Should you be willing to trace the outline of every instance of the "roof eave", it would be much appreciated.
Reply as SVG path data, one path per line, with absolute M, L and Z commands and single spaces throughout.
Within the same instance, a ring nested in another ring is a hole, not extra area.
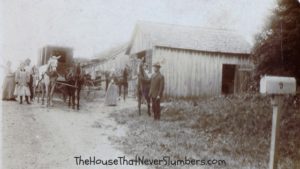
M 226 54 L 237 55 L 244 56 L 248 56 L 250 55 L 250 51 L 244 52 L 236 52 L 220 51 L 209 51 L 205 50 L 195 49 L 182 48 L 174 47 L 159 45 L 155 45 L 154 48 L 158 47 L 163 48 L 175 49 L 179 50 L 183 50 L 192 51 L 206 53 L 211 53 Z

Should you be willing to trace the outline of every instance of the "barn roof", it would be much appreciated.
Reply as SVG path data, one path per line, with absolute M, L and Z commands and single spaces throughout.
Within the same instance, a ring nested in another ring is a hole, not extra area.
M 220 29 L 212 29 L 197 27 L 193 27 L 174 25 L 165 24 L 148 22 L 138 22 L 136 26 L 130 43 L 127 49 L 127 54 L 137 53 L 143 50 L 151 49 L 155 46 L 160 46 L 174 48 L 196 50 L 210 52 L 230 53 L 243 54 L 249 54 L 251 49 L 251 45 L 247 42 L 243 36 L 236 31 Z M 136 42 L 144 44 L 143 48 L 137 49 L 133 49 L 134 42 L 137 40 L 141 40 L 141 36 L 143 42 Z
M 117 46 L 104 51 L 96 56 L 97 57 L 92 58 L 91 60 L 95 62 L 104 62 L 111 59 L 114 59 L 118 54 L 123 53 L 125 54 L 125 52 L 128 46 L 128 42 Z

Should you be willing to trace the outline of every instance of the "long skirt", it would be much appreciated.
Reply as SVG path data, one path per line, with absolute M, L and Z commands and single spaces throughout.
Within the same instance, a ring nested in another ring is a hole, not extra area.
M 118 91 L 118 87 L 114 84 L 109 84 L 105 97 L 105 104 L 109 106 L 113 106 L 117 105 Z
M 29 87 L 26 85 L 18 85 L 16 86 L 15 95 L 20 96 L 30 96 L 31 95 Z
M 9 75 L 11 76 L 6 76 L 4 80 L 3 87 L 2 100 L 10 100 L 15 98 L 14 94 L 15 86 L 14 75 Z

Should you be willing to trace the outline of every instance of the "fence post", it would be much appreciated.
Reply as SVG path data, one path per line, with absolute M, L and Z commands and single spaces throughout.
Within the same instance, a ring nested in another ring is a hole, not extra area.
M 273 96 L 271 100 L 271 104 L 273 108 L 272 121 L 271 143 L 270 151 L 269 168 L 270 169 L 277 169 L 278 167 L 279 146 L 280 134 L 280 121 L 281 117 L 283 100 L 283 96 Z

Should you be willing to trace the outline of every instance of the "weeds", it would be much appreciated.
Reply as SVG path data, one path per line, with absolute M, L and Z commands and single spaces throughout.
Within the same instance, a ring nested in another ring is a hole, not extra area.
M 123 142 L 120 146 L 127 154 L 132 155 L 141 154 L 145 156 L 156 158 L 164 155 L 168 155 L 174 158 L 183 158 L 184 156 L 196 158 L 215 158 L 226 159 L 229 168 L 267 168 L 269 157 L 270 137 L 272 120 L 272 109 L 269 98 L 258 95 L 244 94 L 245 95 L 215 97 L 211 98 L 186 100 L 174 99 L 172 101 L 164 103 L 160 122 L 153 121 L 145 113 L 139 117 L 134 110 L 128 109 L 121 112 L 116 112 L 113 116 L 119 124 L 125 124 L 129 126 L 129 131 L 125 137 L 116 137 L 114 142 L 119 143 Z M 296 161 L 300 159 L 300 109 L 298 96 L 290 96 L 285 99 L 284 109 L 281 120 L 280 143 L 280 164 L 282 168 L 291 168 L 296 165 Z

